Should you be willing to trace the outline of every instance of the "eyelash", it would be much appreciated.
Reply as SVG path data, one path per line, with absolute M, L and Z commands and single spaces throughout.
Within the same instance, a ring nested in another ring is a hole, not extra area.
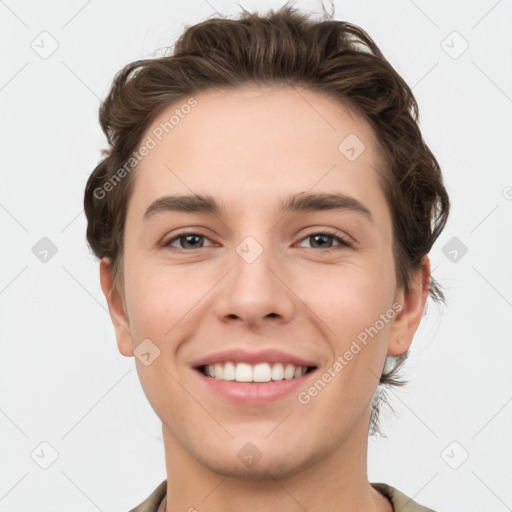
M 348 239 L 337 234 L 325 228 L 324 230 L 311 233 L 302 238 L 300 242 L 316 235 L 324 235 L 332 238 L 340 244 L 334 247 L 330 247 L 326 249 L 318 248 L 311 248 L 325 252 L 329 252 L 339 250 L 345 248 L 352 248 L 353 244 Z M 175 241 L 188 236 L 195 235 L 202 238 L 209 239 L 207 236 L 197 232 L 182 232 L 162 244 L 162 248 L 171 248 L 178 251 L 187 252 L 192 252 L 205 247 L 201 247 L 194 249 L 184 249 L 170 246 Z

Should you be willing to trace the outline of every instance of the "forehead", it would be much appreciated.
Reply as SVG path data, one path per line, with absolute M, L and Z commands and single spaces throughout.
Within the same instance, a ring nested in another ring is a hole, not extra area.
M 370 188 L 377 186 L 376 168 L 380 161 L 373 132 L 366 120 L 339 101 L 323 94 L 306 89 L 277 86 L 247 87 L 235 90 L 209 90 L 179 100 L 162 111 L 145 132 L 142 142 L 151 141 L 152 148 L 138 165 L 135 175 L 134 196 L 143 196 L 147 202 L 167 192 L 197 192 L 207 190 L 215 195 L 226 197 L 228 191 L 250 196 L 285 189 L 298 192 L 316 187 L 324 192 L 342 185 L 345 192 L 358 196 L 357 188 L 363 186 Z

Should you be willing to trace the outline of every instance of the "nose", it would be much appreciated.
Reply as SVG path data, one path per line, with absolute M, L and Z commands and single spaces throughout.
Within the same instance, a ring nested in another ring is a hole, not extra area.
M 224 322 L 239 322 L 252 329 L 272 324 L 289 322 L 295 311 L 297 299 L 287 281 L 291 280 L 287 275 L 284 265 L 270 248 L 259 244 L 253 237 L 247 237 L 236 249 L 229 262 L 231 270 L 218 288 L 214 304 L 215 313 L 218 319 Z

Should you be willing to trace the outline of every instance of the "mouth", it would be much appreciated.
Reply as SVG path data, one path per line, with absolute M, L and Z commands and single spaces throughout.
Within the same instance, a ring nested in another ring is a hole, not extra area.
M 197 366 L 195 369 L 208 378 L 216 380 L 250 384 L 251 383 L 267 383 L 276 381 L 291 380 L 299 379 L 315 370 L 317 366 L 300 366 L 289 363 L 271 362 L 263 362 L 255 364 L 240 362 L 227 361 L 213 364 Z
M 197 384 L 201 393 L 205 392 L 208 396 L 217 397 L 236 405 L 252 407 L 267 404 L 281 400 L 292 400 L 295 393 L 306 387 L 318 372 L 318 359 L 310 358 L 272 348 L 261 349 L 257 352 L 245 350 L 238 346 L 215 353 L 205 355 L 192 363 L 190 367 L 198 378 Z
M 204 386 L 203 391 L 210 393 L 238 406 L 248 407 L 261 406 L 265 404 L 270 404 L 282 399 L 290 400 L 302 389 L 307 387 L 317 368 L 316 366 L 296 366 L 290 363 L 258 363 L 253 365 L 243 362 L 226 361 L 226 362 L 193 367 L 199 379 L 199 385 Z

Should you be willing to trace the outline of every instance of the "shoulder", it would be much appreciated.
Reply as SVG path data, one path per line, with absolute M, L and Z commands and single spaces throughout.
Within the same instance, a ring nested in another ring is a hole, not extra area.
M 371 483 L 371 486 L 389 499 L 392 503 L 395 511 L 406 512 L 435 512 L 434 510 L 423 506 L 414 501 L 410 498 L 393 487 L 383 483 Z
M 134 508 L 129 511 L 131 512 L 156 512 L 164 498 L 166 494 L 167 490 L 167 480 L 163 480 L 154 490 L 145 500 Z
M 371 483 L 372 487 L 388 498 L 392 503 L 395 510 L 402 512 L 435 512 L 434 510 L 425 507 L 419 504 L 398 490 L 393 487 L 383 483 Z M 156 512 L 166 494 L 167 486 L 167 480 L 163 480 L 146 499 L 129 512 Z

